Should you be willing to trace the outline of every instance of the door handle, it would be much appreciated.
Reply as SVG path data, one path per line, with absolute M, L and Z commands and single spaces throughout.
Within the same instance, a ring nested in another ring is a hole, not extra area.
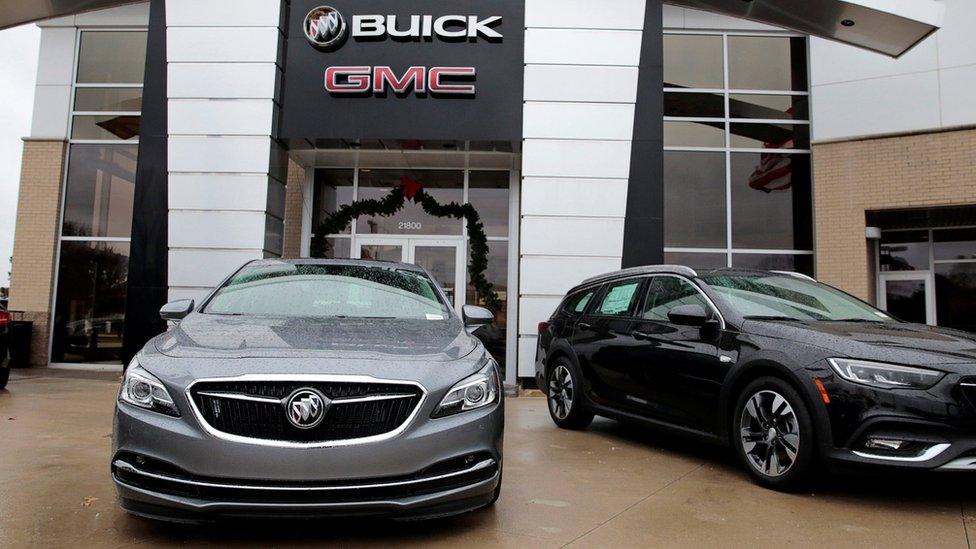
M 647 340 L 652 339 L 652 335 L 645 332 L 637 331 L 635 331 L 630 334 L 636 339 L 643 340 Z
M 589 323 L 581 322 L 579 324 L 578 322 L 578 327 L 585 330 L 589 330 L 592 327 Z

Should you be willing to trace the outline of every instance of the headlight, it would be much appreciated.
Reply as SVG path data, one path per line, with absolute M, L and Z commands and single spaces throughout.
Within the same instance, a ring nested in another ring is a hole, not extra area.
M 142 408 L 176 417 L 181 416 L 172 398 L 160 381 L 138 365 L 137 361 L 133 359 L 126 371 L 122 383 L 119 395 L 120 401 Z
M 470 410 L 481 408 L 498 402 L 500 393 L 499 388 L 499 379 L 495 361 L 489 358 L 485 367 L 477 373 L 462 380 L 451 388 L 431 415 L 432 418 L 439 418 Z
M 832 358 L 827 360 L 836 373 L 844 379 L 856 383 L 884 389 L 898 388 L 927 389 L 935 385 L 945 374 L 939 371 L 921 368 L 857 360 Z

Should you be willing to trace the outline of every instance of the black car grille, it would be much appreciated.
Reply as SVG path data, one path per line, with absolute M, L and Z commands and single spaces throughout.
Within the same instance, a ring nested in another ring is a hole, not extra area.
M 422 398 L 422 390 L 415 385 L 390 383 L 273 381 L 222 382 L 199 382 L 192 387 L 191 396 L 204 421 L 215 430 L 232 435 L 256 439 L 308 443 L 349 440 L 380 435 L 396 430 L 408 419 Z M 316 389 L 332 401 L 321 423 L 311 429 L 301 429 L 291 424 L 287 418 L 285 401 L 295 391 L 304 388 Z M 265 402 L 245 399 L 241 396 L 263 397 L 267 399 L 279 399 L 279 402 Z M 351 399 L 361 400 L 357 402 L 343 402 Z
M 965 378 L 960 381 L 958 387 L 965 401 L 974 409 L 976 409 L 976 378 Z

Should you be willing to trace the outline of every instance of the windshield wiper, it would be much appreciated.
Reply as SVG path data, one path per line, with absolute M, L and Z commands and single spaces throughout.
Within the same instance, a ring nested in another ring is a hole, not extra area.
M 753 320 L 776 321 L 784 321 L 803 322 L 807 320 L 786 316 L 764 315 L 747 315 L 742 318 L 749 320 Z
M 861 323 L 883 323 L 885 320 L 879 320 L 859 318 L 849 318 L 845 319 L 832 320 L 835 322 L 840 322 Z

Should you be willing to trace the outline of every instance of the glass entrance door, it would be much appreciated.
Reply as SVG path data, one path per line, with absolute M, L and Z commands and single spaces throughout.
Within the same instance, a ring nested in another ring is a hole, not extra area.
M 455 310 L 459 311 L 464 304 L 465 294 L 465 259 L 463 241 L 454 239 L 429 239 L 386 237 L 357 237 L 352 250 L 354 258 L 369 259 L 385 261 L 399 261 L 415 264 L 426 269 L 437 282 L 441 285 Z
M 880 279 L 879 306 L 898 319 L 923 324 L 935 325 L 936 321 L 933 276 L 929 273 L 905 272 L 881 273 Z

